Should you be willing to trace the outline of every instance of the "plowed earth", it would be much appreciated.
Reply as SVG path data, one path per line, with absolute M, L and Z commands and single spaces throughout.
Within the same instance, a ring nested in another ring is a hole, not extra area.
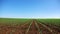
M 49 24 L 43 24 L 37 21 L 37 20 L 33 20 L 25 24 L 15 26 L 5 25 L 0 25 L 0 34 L 60 34 L 60 27 L 48 25 Z

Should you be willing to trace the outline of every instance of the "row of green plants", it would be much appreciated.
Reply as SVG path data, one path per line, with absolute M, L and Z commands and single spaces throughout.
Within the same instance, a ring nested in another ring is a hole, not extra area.
M 55 25 L 60 26 L 60 19 L 38 19 L 38 21 L 40 21 L 46 24 L 51 24 Z

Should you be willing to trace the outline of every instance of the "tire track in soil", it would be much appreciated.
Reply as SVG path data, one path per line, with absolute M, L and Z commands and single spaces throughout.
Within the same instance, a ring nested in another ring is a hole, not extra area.
M 40 34 L 39 30 L 38 32 L 39 28 L 37 26 L 37 25 L 33 19 L 32 22 L 29 27 L 26 33 L 27 34 Z
M 35 21 L 36 26 L 38 29 L 39 34 L 42 34 L 42 32 L 39 27 L 37 23 Z
M 28 28 L 25 34 L 27 34 L 32 24 L 33 23 L 31 23 Z

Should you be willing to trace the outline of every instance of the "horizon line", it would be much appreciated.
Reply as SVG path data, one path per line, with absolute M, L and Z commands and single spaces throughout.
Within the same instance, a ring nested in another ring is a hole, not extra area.
M 52 18 L 50 17 L 40 18 L 42 17 L 38 18 L 30 18 L 24 17 L 26 18 L 20 17 L 0 17 L 1 18 L 15 18 L 19 19 L 17 18 L 21 19 L 19 18 L 23 19 L 21 18 L 26 19 L 60 19 L 60 18 L 55 18 L 57 17 Z

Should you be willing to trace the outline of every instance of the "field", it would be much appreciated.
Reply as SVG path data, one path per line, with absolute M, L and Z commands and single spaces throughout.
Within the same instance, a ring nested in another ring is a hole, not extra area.
M 0 34 L 60 34 L 60 19 L 32 19 L 20 18 L 0 18 Z
M 37 19 L 40 21 L 44 23 L 51 24 L 55 25 L 60 26 L 60 19 Z

